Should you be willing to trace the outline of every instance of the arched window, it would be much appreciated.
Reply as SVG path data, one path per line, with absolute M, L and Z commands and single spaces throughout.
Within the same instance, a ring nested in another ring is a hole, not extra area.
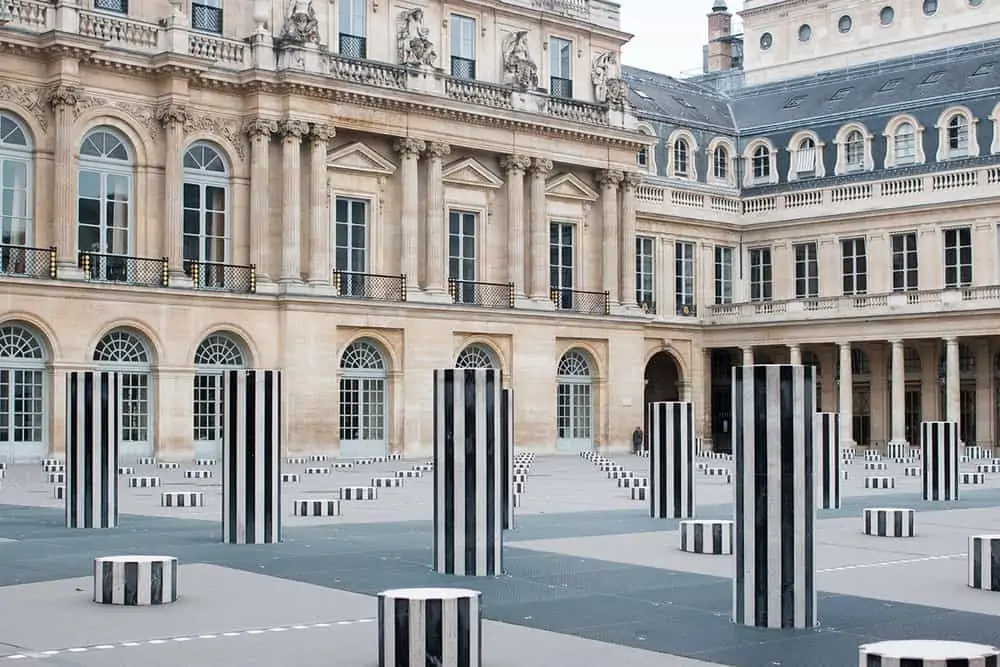
M 728 182 L 729 178 L 729 163 L 730 159 L 728 149 L 723 145 L 717 145 L 713 151 L 712 164 L 713 176 L 717 181 L 724 182 Z
M 856 129 L 850 131 L 844 144 L 844 158 L 847 171 L 859 171 L 865 168 L 866 143 L 865 138 L 862 132 Z
M 946 154 L 948 158 L 961 157 L 969 156 L 970 141 L 969 132 L 969 122 L 965 115 L 961 113 L 955 113 L 949 118 L 946 129 Z
M 38 337 L 26 328 L 16 324 L 0 324 L 0 458 L 18 461 L 40 458 L 46 455 L 47 396 L 45 378 L 45 351 Z
M 134 244 L 131 233 L 134 163 L 131 151 L 124 138 L 111 128 L 99 127 L 90 131 L 81 142 L 78 175 L 78 247 L 79 251 L 108 255 L 129 256 Z M 118 270 L 113 262 L 107 266 L 109 271 Z M 92 276 L 108 279 L 114 276 Z
M 388 392 L 387 382 L 388 376 L 385 356 L 374 342 L 363 339 L 352 342 L 344 351 L 341 358 L 339 425 L 341 457 L 359 457 L 385 454 L 387 445 Z
M 806 137 L 801 140 L 796 148 L 795 155 L 795 174 L 799 179 L 816 175 L 817 169 L 817 146 L 815 140 L 811 137 Z
M 672 163 L 674 176 L 686 177 L 690 176 L 690 147 L 688 141 L 683 138 L 676 138 L 673 144 L 673 161 Z
M 753 180 L 756 182 L 769 180 L 771 176 L 771 156 L 769 148 L 764 145 L 760 145 L 753 150 L 752 159 L 752 172 Z
M 471 344 L 463 349 L 459 355 L 456 362 L 456 368 L 466 368 L 470 369 L 481 368 L 500 368 L 492 351 L 484 345 L 478 344 Z
M 221 396 L 222 384 L 222 371 L 244 367 L 246 363 L 242 347 L 230 335 L 222 333 L 214 333 L 205 338 L 197 348 L 194 359 L 196 370 L 194 381 L 193 414 L 193 435 L 196 456 L 203 458 L 220 457 L 222 444 Z
M 93 357 L 101 369 L 121 372 L 121 450 L 122 455 L 145 456 L 152 455 L 153 443 L 151 436 L 151 424 L 153 411 L 151 403 L 152 365 L 148 345 L 136 335 L 121 328 L 107 333 L 97 344 Z
M 32 157 L 28 135 L 20 121 L 12 115 L 0 111 L 0 245 L 28 246 L 32 244 L 31 187 Z M 23 254 L 11 253 L 5 249 L 0 258 L 0 273 L 23 273 L 25 269 Z
M 907 120 L 898 124 L 893 134 L 894 160 L 894 166 L 903 166 L 915 164 L 917 161 L 917 134 L 914 125 Z
M 585 354 L 578 350 L 569 350 L 560 359 L 557 370 L 557 425 L 558 433 L 557 448 L 561 450 L 572 450 L 580 451 L 593 448 L 593 413 L 592 374 L 590 362 Z
M 185 152 L 183 160 L 183 257 L 186 262 L 226 264 L 229 258 L 230 236 L 228 209 L 229 195 L 229 172 L 223 156 L 215 147 L 203 142 L 196 142 Z M 212 272 L 206 270 L 199 273 L 210 281 L 213 277 Z

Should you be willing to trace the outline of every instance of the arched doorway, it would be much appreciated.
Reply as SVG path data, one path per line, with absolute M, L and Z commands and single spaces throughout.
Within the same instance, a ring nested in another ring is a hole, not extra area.
M 593 448 L 593 410 L 592 367 L 587 354 L 575 349 L 566 352 L 560 360 L 557 369 L 557 450 L 571 452 L 589 450 Z
M 193 436 L 196 456 L 200 458 L 215 458 L 222 456 L 222 411 L 221 407 L 222 393 L 222 371 L 245 367 L 246 358 L 241 345 L 228 334 L 214 333 L 205 338 L 200 344 L 195 354 L 194 361 L 197 370 L 194 378 L 193 413 Z
M 46 358 L 45 349 L 38 336 L 25 327 L 17 324 L 5 324 L 0 327 L 0 459 L 6 459 L 13 462 L 38 459 L 46 456 L 47 426 L 47 397 L 45 371 Z
M 644 376 L 644 391 L 645 403 L 668 401 L 681 401 L 681 374 L 679 365 L 671 354 L 666 351 L 660 351 L 653 355 L 646 364 Z
M 736 365 L 739 352 L 723 349 L 713 349 L 710 354 L 711 380 L 711 416 L 712 446 L 714 451 L 725 452 L 731 452 L 732 432 L 731 412 L 732 406 L 732 368 Z
M 339 398 L 339 433 L 340 457 L 361 457 L 383 455 L 387 450 L 387 439 L 388 393 L 387 389 L 388 371 L 385 355 L 377 344 L 367 339 L 361 339 L 350 344 L 342 355 L 340 365 L 341 372 Z
M 123 329 L 117 329 L 107 333 L 97 344 L 93 357 L 100 370 L 121 372 L 121 431 L 120 456 L 151 456 L 153 452 L 152 425 L 152 369 L 151 356 L 148 345 L 137 335 Z

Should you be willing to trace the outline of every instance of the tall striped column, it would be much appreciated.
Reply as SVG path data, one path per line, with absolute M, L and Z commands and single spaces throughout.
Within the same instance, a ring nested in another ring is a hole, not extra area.
M 501 372 L 496 369 L 445 369 L 434 371 L 434 559 L 436 572 L 464 576 L 495 576 L 502 573 L 503 486 L 504 471 L 502 465 Z
M 695 506 L 694 473 L 694 425 L 693 404 L 689 402 L 655 402 L 649 404 L 647 418 L 647 432 L 649 439 L 650 483 L 650 514 L 652 518 L 689 518 L 694 516 Z
M 282 380 L 280 370 L 232 370 L 223 373 L 223 519 L 222 542 L 236 544 L 266 544 L 281 542 L 280 482 L 282 425 Z
M 819 496 L 818 509 L 835 509 L 840 508 L 841 504 L 839 443 L 840 445 L 840 417 L 838 413 L 830 413 L 822 412 L 815 414 L 814 431 L 814 437 L 819 463 L 819 482 L 818 486 Z
M 120 409 L 121 401 L 120 375 L 113 372 L 68 372 L 67 377 L 66 459 L 66 489 L 65 493 L 66 525 L 70 528 L 112 528 L 118 525 L 118 488 L 117 473 L 121 424 Z
M 733 368 L 732 414 L 734 427 L 735 479 L 735 534 L 734 622 L 743 625 L 772 628 L 808 628 L 817 625 L 815 571 L 815 496 L 813 426 L 815 410 L 815 372 L 812 367 L 799 365 L 752 365 Z
M 503 482 L 503 529 L 512 529 L 514 525 L 514 513 L 512 479 L 513 472 L 514 424 L 514 401 L 512 389 L 506 388 L 502 389 L 501 404 L 502 444 L 501 452 L 502 456 Z
M 957 422 L 939 421 L 921 422 L 921 444 L 923 473 L 922 478 L 923 499 L 931 501 L 944 501 L 959 500 L 959 426 Z

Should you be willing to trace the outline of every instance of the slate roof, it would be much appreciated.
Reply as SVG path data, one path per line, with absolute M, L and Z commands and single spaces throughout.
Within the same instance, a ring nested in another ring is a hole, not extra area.
M 693 81 L 677 79 L 666 75 L 625 66 L 621 75 L 630 87 L 630 100 L 640 117 L 649 117 L 664 121 L 709 128 L 731 133 L 736 130 L 728 99 L 725 95 L 707 86 L 701 85 Z

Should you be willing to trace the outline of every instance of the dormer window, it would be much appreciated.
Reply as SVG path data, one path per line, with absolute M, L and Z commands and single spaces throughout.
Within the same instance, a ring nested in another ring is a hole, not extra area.
M 690 151 L 688 143 L 684 138 L 679 138 L 675 140 L 673 150 L 673 172 L 675 176 L 685 177 L 689 177 Z
M 763 182 L 769 180 L 771 176 L 771 152 L 767 146 L 761 145 L 756 148 L 752 155 L 752 172 L 754 182 Z
M 968 120 L 962 113 L 956 113 L 949 119 L 946 130 L 947 146 L 947 157 L 964 157 L 969 155 L 969 125 Z
M 728 182 L 729 178 L 729 153 L 725 146 L 720 145 L 715 148 L 713 152 L 712 164 L 713 176 L 715 180 L 723 182 Z
M 844 145 L 846 167 L 848 171 L 862 171 L 865 167 L 865 139 L 863 134 L 858 130 L 851 130 Z
M 808 177 L 816 175 L 817 153 L 817 147 L 815 142 L 810 136 L 801 141 L 796 152 L 795 169 L 797 177 Z
M 898 125 L 893 136 L 894 146 L 895 166 L 902 166 L 915 164 L 917 160 L 916 149 L 916 130 L 912 123 L 905 121 Z

